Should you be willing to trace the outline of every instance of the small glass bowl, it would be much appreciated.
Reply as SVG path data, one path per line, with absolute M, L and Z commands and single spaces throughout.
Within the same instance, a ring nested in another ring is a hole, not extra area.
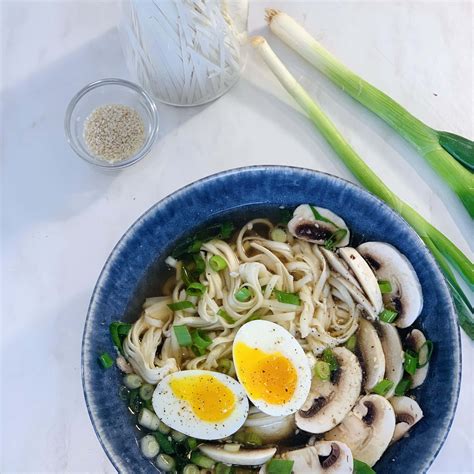
M 110 78 L 96 81 L 84 87 L 73 97 L 66 110 L 65 123 L 65 131 L 68 142 L 79 157 L 92 164 L 105 168 L 121 169 L 129 166 L 137 162 L 149 152 L 156 138 L 159 126 L 159 117 L 156 105 L 152 98 L 139 86 L 124 79 Z M 111 163 L 96 156 L 90 152 L 84 140 L 83 130 L 85 121 L 95 108 L 108 104 L 122 104 L 135 109 L 143 120 L 145 132 L 145 141 L 140 150 L 132 156 L 123 160 Z

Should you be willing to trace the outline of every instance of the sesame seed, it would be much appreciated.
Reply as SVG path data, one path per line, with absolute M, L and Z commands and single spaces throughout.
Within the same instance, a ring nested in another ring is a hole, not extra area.
M 84 125 L 84 140 L 90 152 L 98 158 L 111 163 L 118 162 L 129 158 L 138 152 L 143 145 L 145 140 L 145 129 L 143 120 L 135 109 L 121 104 L 110 104 L 97 107 L 86 119 Z

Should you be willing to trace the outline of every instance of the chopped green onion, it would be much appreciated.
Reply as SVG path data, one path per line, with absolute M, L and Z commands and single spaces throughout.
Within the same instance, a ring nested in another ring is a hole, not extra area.
M 154 392 L 155 388 L 153 385 L 146 383 L 139 388 L 139 393 L 140 397 L 142 400 L 147 401 L 151 400 Z
M 402 379 L 397 385 L 394 392 L 396 396 L 401 396 L 405 395 L 408 390 L 410 389 L 412 382 L 410 379 Z
M 114 362 L 110 355 L 108 353 L 104 352 L 98 358 L 102 368 L 107 369 L 113 366 Z
M 217 313 L 218 315 L 224 319 L 227 323 L 231 324 L 235 323 L 235 321 L 225 310 L 221 308 Z
M 418 362 L 417 367 L 420 368 L 425 367 L 429 362 L 431 358 L 434 346 L 432 341 L 428 340 L 426 340 L 419 350 L 418 353 Z
M 159 452 L 160 448 L 158 443 L 155 438 L 151 435 L 145 435 L 140 441 L 140 445 L 142 453 L 146 458 L 152 458 L 156 456 Z
M 174 471 L 176 466 L 176 464 L 175 459 L 167 454 L 159 454 L 156 459 L 156 463 L 158 468 L 166 472 Z
M 194 270 L 197 275 L 204 273 L 206 268 L 206 264 L 202 256 L 198 253 L 193 255 L 193 259 L 195 264 L 195 270 Z
M 301 303 L 299 296 L 295 293 L 289 293 L 277 290 L 273 290 L 279 302 L 299 306 Z
M 329 365 L 331 372 L 338 370 L 339 366 L 337 359 L 331 349 L 328 348 L 323 351 L 322 357 L 323 355 L 323 361 L 327 362 Z
M 217 367 L 220 372 L 227 373 L 231 370 L 233 364 L 231 360 L 229 359 L 223 358 L 218 360 L 218 367 Z
M 198 452 L 193 452 L 191 456 L 191 462 L 201 467 L 206 469 L 210 469 L 214 467 L 215 463 L 215 461 L 202 454 Z
M 261 319 L 261 315 L 257 312 L 258 313 L 255 313 L 246 319 L 246 322 L 248 322 Z
M 220 228 L 218 233 L 216 236 L 218 239 L 225 240 L 231 237 L 232 233 L 234 229 L 234 225 L 233 224 L 229 222 L 225 222 L 225 223 L 220 225 Z
M 315 375 L 318 376 L 319 379 L 324 380 L 329 380 L 331 375 L 331 371 L 329 363 L 328 363 L 324 361 L 317 361 L 314 368 Z
M 232 472 L 232 466 L 227 465 L 222 463 L 218 463 L 217 465 L 216 463 L 214 470 L 214 474 L 231 474 Z
M 344 138 L 318 105 L 308 94 L 290 73 L 272 50 L 263 37 L 255 37 L 252 42 L 266 63 L 285 88 L 302 108 L 322 135 L 348 168 L 364 187 L 383 200 L 393 209 L 400 213 L 403 218 L 412 226 L 433 254 L 448 281 L 458 315 L 458 321 L 470 338 L 474 340 L 474 319 L 472 305 L 457 281 L 448 261 L 456 267 L 469 285 L 474 284 L 474 274 L 470 260 L 451 241 L 428 222 L 412 208 L 398 198 L 392 190 L 388 188 L 360 157 Z M 286 36 L 286 40 L 291 42 L 294 33 L 286 31 L 275 19 L 281 16 L 280 12 L 270 11 L 269 18 L 272 30 L 280 29 L 281 37 Z M 295 29 L 302 28 L 286 15 L 285 21 L 293 21 Z M 474 194 L 469 192 L 469 200 L 474 200 Z M 430 146 L 424 148 L 431 153 L 434 149 Z M 361 87 L 357 79 L 357 91 Z M 434 159 L 435 153 L 430 156 Z
M 321 215 L 314 206 L 310 205 L 311 210 L 315 219 L 316 220 L 329 223 L 333 225 L 334 227 L 338 228 L 338 226 L 333 222 L 329 219 Z
M 161 434 L 166 435 L 170 433 L 171 429 L 171 428 L 166 425 L 166 424 L 161 421 L 158 427 L 158 430 Z
M 145 400 L 144 401 L 142 397 L 143 402 L 143 406 L 154 413 L 154 407 L 153 409 L 152 399 Z M 141 396 L 140 397 L 141 399 Z
M 222 257 L 218 255 L 213 255 L 209 260 L 209 264 L 212 270 L 218 272 L 228 267 L 226 260 Z
M 200 470 L 199 467 L 193 464 L 187 464 L 183 469 L 182 474 L 200 474 Z
M 372 392 L 379 395 L 384 396 L 391 390 L 394 384 L 393 381 L 387 379 L 383 379 L 373 387 Z
M 207 289 L 203 284 L 196 282 L 194 282 L 189 285 L 186 289 L 186 291 L 187 295 L 192 296 L 199 296 L 197 297 L 203 296 Z
M 266 474 L 291 474 L 293 469 L 294 461 L 290 460 L 276 459 L 271 459 L 266 466 Z
M 141 387 L 143 383 L 143 379 L 137 374 L 131 373 L 133 374 L 128 374 L 123 377 L 123 382 L 126 387 L 131 390 L 140 388 Z
M 235 433 L 234 434 L 232 437 L 233 441 L 240 444 L 245 444 L 246 438 L 246 433 L 244 430 L 240 430 Z
M 188 286 L 193 282 L 192 271 L 187 269 L 184 265 L 181 270 L 181 277 L 185 286 Z
M 168 438 L 167 436 L 159 431 L 155 431 L 153 434 L 158 442 L 162 451 L 167 454 L 173 454 L 175 451 L 173 444 Z
M 133 413 L 138 414 L 140 411 L 143 405 L 143 401 L 141 399 L 139 395 L 139 390 L 137 387 L 136 389 L 130 390 L 128 406 Z
M 203 331 L 199 329 L 195 329 L 191 334 L 193 346 L 198 349 L 204 352 L 207 348 L 212 342 L 212 341 Z
M 379 315 L 379 319 L 384 322 L 387 323 L 392 323 L 397 317 L 399 312 L 388 309 L 385 308 Z
M 234 295 L 237 301 L 242 302 L 247 302 L 252 296 L 252 294 L 250 290 L 246 287 L 241 287 Z
M 247 431 L 245 437 L 245 444 L 255 446 L 260 446 L 264 443 L 263 442 L 262 438 L 256 433 L 251 431 Z
M 346 341 L 345 346 L 347 349 L 353 352 L 355 351 L 357 344 L 357 336 L 354 334 L 350 336 L 350 338 Z
M 391 281 L 383 280 L 379 280 L 378 283 L 380 290 L 382 294 L 388 294 L 392 292 L 392 286 L 390 282 Z
M 283 208 L 284 209 L 279 209 L 279 219 L 278 223 L 286 226 L 291 219 L 293 215 L 293 213 L 291 210 Z
M 191 346 L 193 342 L 191 334 L 189 331 L 188 327 L 184 325 L 174 325 L 173 328 L 179 346 L 186 347 Z
M 175 303 L 168 304 L 167 306 L 173 311 L 177 311 L 191 308 L 195 308 L 195 305 L 191 302 L 187 300 L 183 300 Z
M 113 343 L 122 354 L 123 356 L 123 349 L 122 345 L 123 343 L 123 339 L 127 336 L 130 329 L 131 329 L 132 325 L 127 323 L 123 323 L 119 321 L 114 321 L 109 326 L 109 330 Z
M 347 229 L 339 229 L 334 232 L 331 235 L 324 243 L 324 247 L 329 250 L 333 250 L 335 246 L 343 240 L 348 232 Z
M 404 368 L 407 373 L 411 375 L 414 375 L 416 371 L 418 363 L 418 354 L 410 350 L 406 350 L 404 356 Z
M 354 474 L 376 474 L 376 473 L 370 466 L 363 462 L 355 459 L 353 461 Z
M 224 240 L 229 238 L 232 234 L 234 227 L 232 223 L 226 222 L 227 223 L 213 225 L 203 230 L 198 232 L 192 237 L 186 239 L 176 246 L 172 254 L 172 257 L 177 259 L 185 257 L 193 254 L 199 252 L 203 242 L 206 242 L 215 238 Z
M 188 437 L 185 442 L 188 449 L 188 450 L 192 451 L 193 450 L 197 447 L 198 443 L 198 441 L 193 437 Z
M 271 232 L 270 236 L 273 241 L 284 243 L 287 241 L 287 235 L 285 231 L 283 229 L 276 227 Z
M 192 254 L 193 253 L 199 252 L 202 245 L 202 243 L 200 240 L 196 240 L 189 245 L 187 249 L 187 252 Z
M 173 429 L 171 432 L 171 435 L 172 439 L 178 443 L 182 443 L 187 439 L 187 435 L 178 431 Z

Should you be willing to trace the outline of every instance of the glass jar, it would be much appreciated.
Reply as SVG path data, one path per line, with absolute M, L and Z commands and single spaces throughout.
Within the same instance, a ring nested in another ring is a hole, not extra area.
M 120 28 L 124 52 L 129 70 L 140 84 L 159 101 L 176 106 L 200 105 L 213 100 L 225 93 L 238 81 L 244 61 L 241 47 L 247 38 L 248 0 L 123 0 L 122 5 L 122 18 Z

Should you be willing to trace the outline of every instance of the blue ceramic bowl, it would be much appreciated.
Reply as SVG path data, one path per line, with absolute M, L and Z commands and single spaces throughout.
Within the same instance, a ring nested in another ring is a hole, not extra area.
M 158 275 L 164 266 L 163 261 L 178 240 L 209 222 L 232 219 L 238 221 L 258 216 L 275 215 L 279 206 L 293 208 L 301 203 L 313 203 L 332 210 L 345 220 L 354 236 L 355 243 L 365 240 L 377 240 L 391 243 L 407 256 L 415 268 L 422 286 L 424 301 L 423 311 L 416 324 L 436 344 L 428 379 L 415 393 L 425 416 L 412 430 L 409 437 L 390 447 L 375 467 L 377 473 L 414 474 L 426 472 L 444 443 L 454 416 L 460 386 L 461 358 L 459 332 L 451 299 L 445 282 L 433 258 L 417 235 L 402 218 L 377 198 L 359 187 L 334 176 L 298 168 L 270 166 L 258 166 L 227 171 L 195 182 L 157 203 L 134 223 L 115 247 L 105 265 L 94 290 L 84 329 L 82 352 L 82 372 L 85 400 L 96 433 L 108 457 L 119 472 L 141 473 L 153 471 L 153 467 L 141 454 L 136 438 L 137 432 L 131 416 L 117 393 L 122 379 L 118 369 L 103 370 L 97 363 L 97 357 L 102 351 L 114 352 L 107 326 L 112 320 L 137 318 L 144 297 L 155 295 L 158 287 Z

